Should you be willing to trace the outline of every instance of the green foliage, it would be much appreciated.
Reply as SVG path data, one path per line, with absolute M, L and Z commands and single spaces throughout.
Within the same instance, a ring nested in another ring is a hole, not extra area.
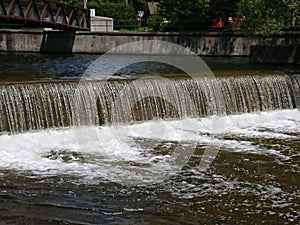
M 108 17 L 112 17 L 115 21 L 116 24 L 125 23 L 133 20 L 136 21 L 136 16 L 135 11 L 132 5 L 129 5 L 123 2 L 119 2 L 121 3 L 104 3 L 100 4 L 100 7 L 96 10 L 98 15 L 106 16 Z
M 212 0 L 188 0 L 190 1 L 182 0 L 160 0 L 160 15 L 168 21 L 171 22 L 167 25 L 173 27 L 180 31 L 181 30 L 192 30 L 201 28 L 206 23 L 209 16 L 210 2 Z
M 132 28 L 136 27 L 137 20 L 136 19 L 136 14 L 133 5 L 129 4 L 127 4 L 124 2 L 119 2 L 115 3 L 106 1 L 96 0 L 91 1 L 93 2 L 88 2 L 88 7 L 90 8 L 94 8 L 96 11 L 96 15 L 102 15 L 100 16 L 110 17 L 114 19 L 114 25 L 116 29 L 125 28 Z
M 83 0 L 57 0 L 55 1 L 61 2 L 72 5 L 76 6 L 83 7 Z
M 221 18 L 225 19 L 229 16 L 236 16 L 237 6 L 237 2 L 238 4 L 239 0 L 211 0 L 211 18 L 217 18 L 215 19 Z
M 294 10 L 294 9 L 299 10 L 300 3 L 299 0 L 282 0 L 283 3 L 287 5 L 288 8 Z
M 95 1 L 88 1 L 87 6 L 89 7 L 87 8 L 94 9 L 95 9 L 99 7 L 99 2 Z
M 300 18 L 300 1 L 298 0 L 282 0 L 284 3 L 285 4 L 287 5 L 289 12 L 287 16 L 287 17 L 290 23 L 295 17 L 299 22 Z
M 147 10 L 147 4 L 145 0 L 133 0 L 133 5 L 135 9 L 136 13 L 138 11 L 142 11 L 146 12 Z
M 150 29 L 154 31 L 181 31 L 198 30 L 211 25 L 212 18 L 221 18 L 225 21 L 230 16 L 245 16 L 245 20 L 249 34 L 262 35 L 279 34 L 283 28 L 290 27 L 292 19 L 296 18 L 298 25 L 300 20 L 300 0 L 275 0 L 273 1 L 267 0 L 182 0 L 160 0 L 159 10 L 155 14 L 150 16 L 147 20 L 147 24 Z M 128 29 L 128 28 L 137 26 L 137 10 L 147 11 L 147 0 L 128 0 L 129 4 L 125 4 L 125 0 L 88 0 L 88 7 L 96 9 L 96 14 L 113 18 L 116 27 Z M 79 6 L 83 6 L 83 0 L 58 0 L 66 3 Z
M 238 11 L 241 16 L 245 16 L 247 25 L 251 34 L 264 35 L 277 34 L 281 32 L 281 28 L 286 27 L 289 23 L 291 19 L 291 14 L 295 14 L 296 11 L 299 11 L 300 2 L 297 0 L 278 0 L 274 1 L 264 0 L 241 0 L 238 5 Z
M 155 31 L 159 31 L 161 27 L 163 21 L 163 17 L 157 12 L 154 13 L 154 14 L 149 17 L 148 16 L 147 25 L 151 30 Z

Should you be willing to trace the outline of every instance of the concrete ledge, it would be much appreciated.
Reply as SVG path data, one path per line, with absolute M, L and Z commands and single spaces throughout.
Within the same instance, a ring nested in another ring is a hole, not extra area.
M 270 61 L 266 60 L 267 56 L 259 56 L 266 51 L 261 47 L 256 48 L 251 50 L 251 46 L 300 46 L 300 39 L 298 35 L 278 36 L 272 36 L 267 38 L 257 37 L 249 37 L 236 33 L 202 32 L 204 33 L 150 33 L 144 32 L 136 33 L 132 32 L 128 33 L 114 32 L 82 32 L 60 31 L 36 31 L 0 30 L 0 51 L 9 52 L 61 53 L 98 54 L 102 54 L 120 45 L 132 42 L 141 41 L 153 40 L 171 42 L 187 48 L 198 55 L 207 56 L 252 56 L 252 62 L 260 63 L 265 62 L 276 63 L 288 59 L 288 64 L 292 61 L 291 57 L 294 57 L 294 62 L 299 61 L 299 52 L 297 51 L 290 57 L 288 56 L 292 50 L 287 48 L 287 53 L 274 57 L 277 59 L 271 59 L 270 57 L 278 51 L 281 52 L 281 48 L 274 49 L 272 54 L 269 56 Z M 166 52 L 163 48 L 161 52 Z

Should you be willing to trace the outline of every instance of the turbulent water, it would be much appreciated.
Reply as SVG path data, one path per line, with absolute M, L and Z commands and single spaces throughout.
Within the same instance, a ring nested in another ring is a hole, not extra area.
M 273 76 L 244 76 L 219 78 L 213 81 L 204 79 L 197 80 L 173 79 L 166 83 L 153 80 L 139 80 L 122 96 L 120 91 L 130 82 L 87 82 L 81 87 L 76 82 L 58 83 L 1 83 L 0 152 L 0 224 L 300 224 L 300 218 L 300 146 L 299 75 L 277 75 Z M 141 100 L 133 111 L 126 111 L 128 105 L 116 104 L 117 96 Z M 90 106 L 86 110 L 73 106 L 81 101 Z M 45 71 L 45 62 L 38 62 L 35 66 Z M 157 98 L 143 98 L 149 95 L 156 93 Z M 78 72 L 66 72 L 70 78 Z M 66 69 L 70 64 L 73 60 L 66 60 Z M 50 64 L 55 67 L 56 63 L 50 60 Z M 112 95 L 113 99 L 107 100 Z
M 55 129 L 12 135 L 2 135 L 0 139 L 1 145 L 0 150 L 1 154 L 0 217 L 2 221 L 20 224 L 55 224 L 59 222 L 79 224 L 139 224 L 143 223 L 150 224 L 187 224 L 216 223 L 228 224 L 239 223 L 281 224 L 286 223 L 299 224 L 299 171 L 300 155 L 299 151 L 300 137 L 300 113 L 297 109 L 198 119 L 190 119 L 170 121 L 153 121 L 129 126 L 109 127 L 85 127 L 76 129 Z M 183 151 L 193 146 L 196 150 L 182 170 L 159 181 L 159 175 L 164 174 L 172 165 L 172 152 L 180 144 Z M 199 166 L 203 152 L 208 149 L 218 151 L 218 155 L 211 165 L 204 171 Z M 79 146 L 76 142 L 74 132 L 80 132 L 82 138 L 89 140 L 90 133 L 97 131 L 99 142 Z M 135 178 L 138 182 L 132 183 Z

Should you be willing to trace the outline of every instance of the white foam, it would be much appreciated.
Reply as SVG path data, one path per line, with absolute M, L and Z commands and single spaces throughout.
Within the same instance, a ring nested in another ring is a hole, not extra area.
M 195 119 L 190 118 L 174 121 L 157 120 L 126 126 L 83 127 L 45 130 L 14 135 L 0 135 L 0 170 L 8 169 L 32 171 L 35 175 L 64 174 L 77 175 L 91 181 L 103 180 L 124 181 L 121 179 L 144 181 L 152 181 L 152 179 L 162 179 L 162 173 L 170 173 L 178 169 L 174 163 L 174 155 L 167 153 L 155 153 L 155 149 L 159 144 L 165 149 L 172 149 L 178 142 L 182 143 L 179 150 L 185 152 L 188 157 L 192 150 L 199 144 L 218 149 L 222 147 L 226 151 L 242 151 L 254 154 L 272 154 L 284 157 L 280 151 L 263 149 L 249 141 L 229 140 L 224 140 L 224 135 L 228 135 L 244 137 L 251 137 L 283 139 L 291 139 L 298 138 L 293 133 L 300 133 L 300 112 L 296 110 L 284 110 L 280 111 Z M 49 153 L 55 155 L 49 157 Z M 69 157 L 66 161 L 63 157 Z

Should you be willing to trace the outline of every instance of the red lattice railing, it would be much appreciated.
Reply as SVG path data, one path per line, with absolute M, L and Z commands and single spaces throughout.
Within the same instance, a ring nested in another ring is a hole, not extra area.
M 18 21 L 22 21 L 26 25 L 38 27 L 45 27 L 61 29 L 86 30 L 90 30 L 90 14 L 88 9 L 81 8 L 50 0 L 46 0 L 38 3 L 34 0 L 0 0 L 0 20 L 5 20 L 13 23 Z

